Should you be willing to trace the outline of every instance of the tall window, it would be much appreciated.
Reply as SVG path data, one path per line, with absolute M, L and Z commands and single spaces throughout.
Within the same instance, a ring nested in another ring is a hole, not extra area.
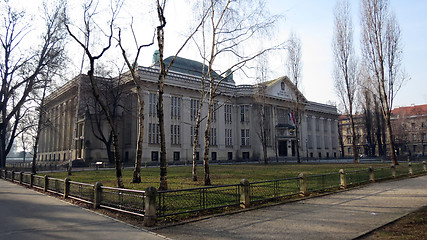
M 149 134 L 148 132 L 149 142 L 151 144 L 159 144 L 159 124 L 153 123 L 149 123 Z
M 277 109 L 277 120 L 279 124 L 285 124 L 289 123 L 288 120 L 289 120 L 288 111 L 284 109 L 278 108 Z
M 324 136 L 324 145 L 325 149 L 329 149 L 329 140 L 327 136 Z
M 195 99 L 191 99 L 190 102 L 190 116 L 191 120 L 196 120 L 199 106 L 200 102 L 200 100 Z
M 211 146 L 215 146 L 217 145 L 217 141 L 216 128 L 211 128 L 210 137 L 210 144 Z
M 225 129 L 225 145 L 228 146 L 232 146 L 232 129 Z
M 241 129 L 241 146 L 249 146 L 249 129 Z
M 232 105 L 228 104 L 227 104 L 225 105 L 224 106 L 224 111 L 225 123 L 227 124 L 231 124 L 232 122 Z
M 171 119 L 180 119 L 181 102 L 181 98 L 180 97 L 176 97 L 172 96 L 171 99 Z
M 149 93 L 149 115 L 151 116 L 155 116 L 157 113 L 157 94 L 155 93 Z
M 321 149 L 322 147 L 322 145 L 321 136 L 316 136 L 316 141 L 317 149 Z
M 176 144 L 180 144 L 180 126 L 178 125 L 171 125 L 171 144 L 178 145 Z
M 312 135 L 308 135 L 307 138 L 307 145 L 309 146 L 306 146 L 310 149 L 313 149 L 313 139 Z
M 249 105 L 242 105 L 240 106 L 241 114 L 241 122 L 249 122 Z

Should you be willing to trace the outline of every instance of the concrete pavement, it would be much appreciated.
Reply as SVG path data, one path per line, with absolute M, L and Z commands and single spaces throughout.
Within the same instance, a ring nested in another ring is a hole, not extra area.
M 231 239 L 235 240 L 246 239 L 306 239 L 352 239 L 395 220 L 427 204 L 427 176 L 372 184 L 360 188 L 321 197 L 309 199 L 292 203 L 257 209 L 236 214 L 211 218 L 182 225 L 155 230 L 155 232 L 174 239 Z
M 60 240 L 85 239 L 95 240 L 99 239 L 106 240 L 146 239 L 150 240 L 165 239 L 165 238 L 156 234 L 143 230 L 104 216 L 95 213 L 52 197 L 25 188 L 1 179 L 0 182 L 0 239 L 5 240 L 20 240 L 24 239 L 39 240 L 62 239 Z

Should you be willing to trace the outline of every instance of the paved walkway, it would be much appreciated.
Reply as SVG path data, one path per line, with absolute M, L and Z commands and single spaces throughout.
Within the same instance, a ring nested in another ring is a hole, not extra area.
M 135 228 L 123 223 L 81 208 L 60 200 L 17 185 L 0 179 L 0 240 L 20 240 L 24 239 L 41 240 L 59 239 L 63 240 L 80 239 L 78 240 L 87 239 L 95 240 L 100 239 L 105 240 L 148 239 L 146 240 L 165 239 L 155 234 Z
M 317 239 L 352 239 L 395 220 L 420 207 L 427 205 L 427 176 L 372 184 L 357 189 L 321 197 L 309 199 L 292 203 L 263 208 L 231 215 L 210 218 L 202 221 L 156 230 L 160 234 L 175 239 L 230 239 L 234 240 L 247 239 Z

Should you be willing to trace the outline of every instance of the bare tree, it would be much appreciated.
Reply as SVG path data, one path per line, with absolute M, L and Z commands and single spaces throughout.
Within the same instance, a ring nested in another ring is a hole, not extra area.
M 64 32 L 61 24 L 63 17 L 62 11 L 63 3 L 59 0 L 56 6 L 43 17 L 44 23 L 41 35 L 37 43 L 33 45 L 35 49 L 26 49 L 26 43 L 32 35 L 30 33 L 31 23 L 24 12 L 16 11 L 8 1 L 3 1 L 1 5 L 3 20 L 0 29 L 1 54 L 0 73 L 1 80 L 0 105 L 0 168 L 5 166 L 6 157 L 10 150 L 16 136 L 16 132 L 22 113 L 21 108 L 25 104 L 30 93 L 41 85 L 38 76 L 46 71 L 48 66 L 56 66 L 62 64 L 60 60 L 64 47 Z
M 302 55 L 301 42 L 299 38 L 293 33 L 288 41 L 287 52 L 288 52 L 287 59 L 287 63 L 288 71 L 290 79 L 297 89 L 299 90 L 301 82 L 302 60 Z M 295 127 L 296 147 L 297 163 L 301 163 L 300 150 L 300 129 L 299 127 L 301 123 L 303 106 L 302 105 L 304 100 L 302 96 L 296 91 L 295 98 L 293 104 L 293 118 Z
M 205 185 L 211 185 L 210 177 L 209 160 L 211 126 L 214 109 L 214 99 L 222 82 L 230 76 L 236 71 L 243 68 L 248 62 L 265 53 L 278 47 L 264 48 L 251 54 L 245 53 L 238 47 L 254 39 L 257 34 L 262 33 L 266 33 L 275 22 L 276 17 L 266 17 L 266 11 L 264 2 L 246 1 L 236 1 L 230 0 L 222 1 L 206 0 L 205 7 L 209 11 L 203 35 L 207 37 L 207 55 L 204 60 L 208 63 L 208 114 L 206 124 L 204 140 L 204 152 L 203 156 L 204 170 L 204 181 Z M 215 61 L 223 55 L 228 55 L 229 59 L 237 59 L 222 73 L 216 74 L 214 70 Z
M 366 63 L 372 76 L 373 85 L 381 106 L 382 113 L 384 116 L 387 132 L 387 141 L 389 148 L 389 152 L 393 166 L 398 164 L 395 151 L 391 121 L 391 112 L 394 99 L 402 84 L 407 78 L 401 68 L 402 56 L 402 50 L 400 40 L 400 29 L 394 14 L 390 9 L 388 0 L 363 0 L 361 8 L 362 30 L 362 42 L 363 56 Z
M 337 1 L 334 11 L 334 22 L 335 26 L 332 46 L 334 55 L 334 69 L 335 89 L 345 109 L 345 113 L 348 117 L 350 121 L 352 137 L 352 143 L 354 163 L 358 163 L 359 153 L 358 155 L 357 138 L 357 134 L 355 128 L 354 116 L 355 112 L 355 107 L 354 107 L 358 83 L 357 68 L 357 62 L 353 45 L 353 26 L 351 18 L 351 11 L 349 2 L 347 0 L 343 1 Z
M 108 159 L 110 163 L 114 163 L 113 135 L 113 131 L 110 126 L 106 132 L 102 124 L 109 120 L 107 120 L 103 110 L 97 100 L 93 98 L 92 94 L 88 94 L 86 99 L 81 99 L 86 105 L 86 116 L 90 123 L 92 132 L 94 137 L 103 143 L 106 148 Z M 126 97 L 123 81 L 123 77 L 120 73 L 118 77 L 107 76 L 103 77 L 96 77 L 96 83 L 99 87 L 100 96 L 106 104 L 109 114 L 116 124 L 120 118 L 120 110 L 123 110 L 121 103 Z
M 100 28 L 99 23 L 95 22 L 94 18 L 97 14 L 98 2 L 92 0 L 83 5 L 84 11 L 84 28 L 79 30 L 83 33 L 84 37 L 80 38 L 72 32 L 70 22 L 65 22 L 66 28 L 69 34 L 78 44 L 84 51 L 89 61 L 89 69 L 87 73 L 90 81 L 93 95 L 105 114 L 108 123 L 112 131 L 113 139 L 114 157 L 117 182 L 117 187 L 124 188 L 122 177 L 119 143 L 117 128 L 114 120 L 108 108 L 106 101 L 101 96 L 95 75 L 95 62 L 99 60 L 108 50 L 111 46 L 114 32 L 113 31 L 114 22 L 118 14 L 122 4 L 122 1 L 117 2 L 111 6 L 111 17 L 108 22 L 107 30 L 97 29 L 105 34 L 106 41 L 105 46 L 102 47 L 98 54 L 94 53 L 96 51 L 92 41 L 91 37 L 96 27 Z
M 140 170 L 141 166 L 143 149 L 143 141 L 144 119 L 144 96 L 139 74 L 138 71 L 138 61 L 142 48 L 150 46 L 154 44 L 154 37 L 152 42 L 148 44 L 143 45 L 139 45 L 133 27 L 133 20 L 130 25 L 136 48 L 136 53 L 133 62 L 130 62 L 129 58 L 123 45 L 121 35 L 121 30 L 119 30 L 119 34 L 118 43 L 122 52 L 122 55 L 129 70 L 135 87 L 138 101 L 138 133 L 136 149 L 136 154 L 134 167 L 133 178 L 132 183 L 141 183 L 141 174 Z
M 257 103 L 257 114 L 259 114 L 259 124 L 257 124 L 259 128 L 256 133 L 261 142 L 263 154 L 263 158 L 264 164 L 268 164 L 268 159 L 267 150 L 268 140 L 270 137 L 269 124 L 267 120 L 267 112 L 269 109 L 266 103 L 266 87 L 263 83 L 267 81 L 268 61 L 266 55 L 264 55 L 258 58 L 258 65 L 256 70 L 257 72 L 257 87 L 255 96 L 255 100 Z
M 157 35 L 157 39 L 159 54 L 159 65 L 158 88 L 157 115 L 159 124 L 160 134 L 160 190 L 167 190 L 167 166 L 166 153 L 165 132 L 164 123 L 163 100 L 164 86 L 167 75 L 178 55 L 187 44 L 193 37 L 202 25 L 204 21 L 207 12 L 205 9 L 201 19 L 188 36 L 184 41 L 172 59 L 168 66 L 165 65 L 164 58 L 165 34 L 164 29 L 166 25 L 166 18 L 164 13 L 167 1 L 168 0 L 157 0 L 156 3 L 157 13 L 159 24 L 156 28 Z

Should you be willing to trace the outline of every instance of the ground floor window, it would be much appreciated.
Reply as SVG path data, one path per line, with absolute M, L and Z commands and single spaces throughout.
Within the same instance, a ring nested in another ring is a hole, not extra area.
M 217 153 L 215 152 L 211 152 L 211 159 L 212 161 L 216 161 L 217 159 Z
M 242 158 L 245 160 L 249 160 L 250 155 L 249 152 L 242 152 Z
M 180 152 L 173 152 L 173 161 L 180 161 Z
M 151 154 L 151 160 L 154 161 L 158 161 L 159 153 L 156 151 L 152 151 Z
M 228 159 L 230 162 L 233 158 L 233 153 L 232 152 L 228 152 Z

